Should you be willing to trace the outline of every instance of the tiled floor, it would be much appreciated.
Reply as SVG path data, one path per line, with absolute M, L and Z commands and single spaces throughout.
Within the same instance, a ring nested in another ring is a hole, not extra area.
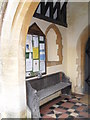
M 80 100 L 80 102 L 87 104 L 90 104 L 90 95 L 85 94 Z
M 43 119 L 46 118 L 50 118 L 54 119 L 55 117 L 55 119 L 64 118 L 90 118 L 90 107 L 88 107 L 88 105 L 84 103 L 80 102 L 80 100 L 81 100 L 83 96 L 74 96 L 76 95 L 68 96 L 63 95 L 57 98 L 42 106 L 41 107 L 41 115 Z

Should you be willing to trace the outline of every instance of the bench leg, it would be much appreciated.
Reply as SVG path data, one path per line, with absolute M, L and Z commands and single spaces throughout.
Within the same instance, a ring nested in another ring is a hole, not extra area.
M 72 85 L 68 86 L 60 91 L 62 92 L 60 93 L 64 94 L 71 95 L 71 86 Z
M 31 104 L 31 115 L 33 116 L 30 116 L 34 119 L 38 119 L 37 120 L 42 117 L 40 115 L 40 111 L 39 104 L 40 106 L 39 102 L 39 99 L 37 95 L 36 94 Z
M 39 96 L 38 98 L 37 91 L 36 90 L 32 88 L 30 84 L 28 82 L 27 87 L 27 104 L 29 108 L 31 111 L 31 117 L 32 119 L 36 118 L 34 119 L 39 119 L 41 117 L 40 114 L 40 108 L 39 110 L 40 103 Z

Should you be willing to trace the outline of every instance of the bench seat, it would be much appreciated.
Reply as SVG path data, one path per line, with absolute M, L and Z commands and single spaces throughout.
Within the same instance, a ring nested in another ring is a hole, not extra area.
M 57 84 L 49 87 L 41 90 L 37 92 L 39 99 L 41 100 L 55 93 L 56 92 L 57 92 L 65 88 L 66 87 L 70 86 L 70 83 L 61 82 Z

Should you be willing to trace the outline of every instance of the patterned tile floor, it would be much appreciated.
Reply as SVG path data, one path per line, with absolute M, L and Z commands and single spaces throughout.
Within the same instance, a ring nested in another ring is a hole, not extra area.
M 62 118 L 66 119 L 71 118 L 71 119 L 74 118 L 90 118 L 90 106 L 89 106 L 85 104 L 80 102 L 81 96 L 80 97 L 76 96 L 67 96 L 63 95 L 53 100 L 42 106 L 41 106 L 40 110 L 42 119 L 47 118 L 49 119 L 50 118 L 54 119 L 55 117 L 56 120 Z

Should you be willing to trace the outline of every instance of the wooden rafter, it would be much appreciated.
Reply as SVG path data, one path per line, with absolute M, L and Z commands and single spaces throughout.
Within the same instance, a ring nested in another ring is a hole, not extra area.
M 40 3 L 37 8 L 35 12 L 34 17 L 36 17 L 40 19 L 46 20 L 46 21 L 61 25 L 65 27 L 67 27 L 67 18 L 66 20 L 67 15 L 66 12 L 67 2 L 63 2 L 65 3 L 63 5 L 61 9 L 61 5 L 60 2 L 56 2 L 54 6 L 53 3 L 54 2 L 50 2 L 44 3 L 46 2 L 40 2 Z M 37 11 L 40 6 L 40 13 L 37 13 Z M 48 17 L 46 14 L 48 11 Z M 54 18 L 54 16 L 55 14 L 56 16 L 56 18 Z M 48 10 L 49 8 L 49 12 Z M 56 11 L 56 14 L 55 13 Z

